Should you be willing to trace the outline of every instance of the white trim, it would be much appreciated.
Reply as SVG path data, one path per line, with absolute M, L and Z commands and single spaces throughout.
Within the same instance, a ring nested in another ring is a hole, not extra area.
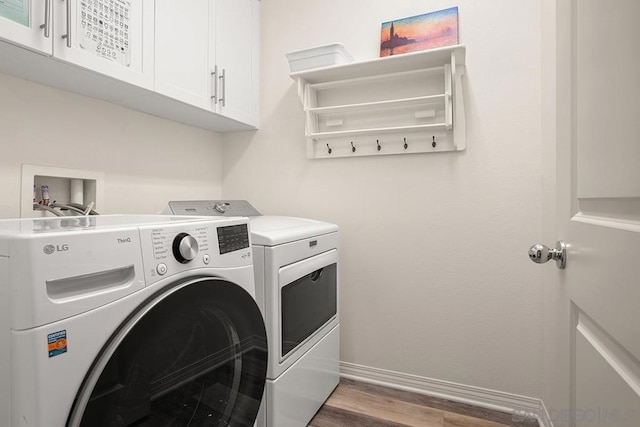
M 513 414 L 525 414 L 536 418 L 541 427 L 553 427 L 544 403 L 540 399 L 509 393 L 418 376 L 344 362 L 340 362 L 340 371 L 341 377 L 416 393 L 468 404 L 480 407 Z
M 552 422 L 548 411 L 544 403 L 545 402 L 541 400 L 540 402 L 541 406 L 540 411 L 537 418 L 539 423 L 541 427 L 553 427 L 553 423 Z

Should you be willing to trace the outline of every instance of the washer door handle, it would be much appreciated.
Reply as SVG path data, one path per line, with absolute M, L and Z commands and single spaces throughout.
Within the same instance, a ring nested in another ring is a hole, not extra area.
M 311 273 L 310 276 L 312 282 L 316 282 L 321 278 L 323 274 L 324 268 L 321 268 Z

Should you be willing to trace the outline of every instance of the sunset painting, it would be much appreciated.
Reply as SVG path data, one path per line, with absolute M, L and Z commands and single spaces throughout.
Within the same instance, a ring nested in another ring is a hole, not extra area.
M 458 6 L 448 9 L 387 22 L 382 24 L 381 34 L 380 55 L 382 57 L 458 44 Z

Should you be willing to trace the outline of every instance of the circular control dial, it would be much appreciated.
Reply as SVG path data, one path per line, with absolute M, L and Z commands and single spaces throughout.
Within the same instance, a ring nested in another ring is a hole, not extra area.
M 172 247 L 174 256 L 178 262 L 185 264 L 191 261 L 197 256 L 198 252 L 198 244 L 196 239 L 192 236 L 186 233 L 179 233 L 174 239 Z

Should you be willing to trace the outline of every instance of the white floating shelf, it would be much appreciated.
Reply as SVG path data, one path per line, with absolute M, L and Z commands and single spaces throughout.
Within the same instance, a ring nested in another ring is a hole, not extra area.
M 367 155 L 402 154 L 425 152 L 460 151 L 466 148 L 465 121 L 462 82 L 465 71 L 465 47 L 461 45 L 447 47 L 291 73 L 290 77 L 297 82 L 299 95 L 305 114 L 305 131 L 308 158 L 324 158 Z M 356 137 L 359 147 L 374 147 L 352 151 L 350 137 Z M 385 149 L 378 149 L 379 134 L 385 136 Z M 409 148 L 404 146 L 408 138 L 414 141 Z M 431 142 L 437 139 L 435 148 Z M 391 143 L 400 145 L 391 148 Z
M 452 64 L 452 72 L 456 72 L 455 67 L 459 65 L 465 66 L 465 46 L 461 45 L 451 46 L 379 58 L 358 62 L 354 62 L 343 65 L 333 66 L 295 72 L 289 75 L 295 80 L 302 79 L 311 84 L 384 75 L 416 70 L 426 70 L 430 68 L 440 67 L 446 64 Z
M 424 75 L 441 73 L 445 70 L 443 66 L 430 68 L 404 71 L 385 74 L 368 76 L 339 80 L 314 83 L 310 83 L 310 88 L 316 90 L 323 90 L 355 85 L 360 84 L 388 81 L 392 79 L 401 79 L 417 75 Z

